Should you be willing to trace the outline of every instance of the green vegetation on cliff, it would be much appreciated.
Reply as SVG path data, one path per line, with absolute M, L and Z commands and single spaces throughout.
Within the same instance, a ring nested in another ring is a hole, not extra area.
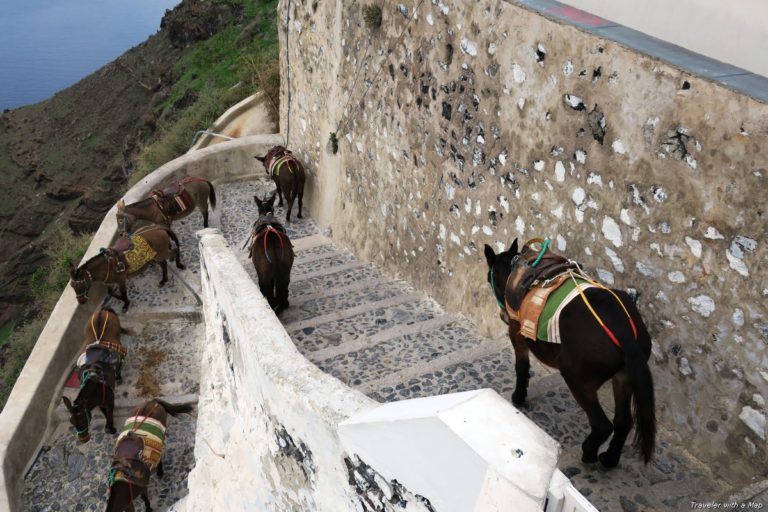
M 228 27 L 190 49 L 174 66 L 174 73 L 179 77 L 175 82 L 169 95 L 158 107 L 158 112 L 173 106 L 194 101 L 192 105 L 175 113 L 158 126 L 159 136 L 143 148 L 138 158 L 137 166 L 131 177 L 131 183 L 136 183 L 144 176 L 164 163 L 185 153 L 189 148 L 196 132 L 210 125 L 229 107 L 258 90 L 263 92 L 275 118 L 277 118 L 277 102 L 279 98 L 279 78 L 277 21 L 276 16 L 277 0 L 270 0 L 256 3 L 246 1 L 217 3 L 235 3 L 242 7 L 243 21 L 238 25 Z

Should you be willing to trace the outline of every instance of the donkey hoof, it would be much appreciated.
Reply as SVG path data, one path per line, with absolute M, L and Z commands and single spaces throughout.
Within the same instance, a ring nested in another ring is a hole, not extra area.
M 113 435 L 117 433 L 117 430 L 114 428 L 105 427 L 105 432 Z
M 300 219 L 301 219 L 304 217 L 300 214 L 299 214 L 296 216 Z
M 615 468 L 619 462 L 619 457 L 613 457 L 606 452 L 602 452 L 598 457 L 600 463 L 604 468 L 609 469 Z
M 166 284 L 167 280 L 164 280 L 160 281 L 159 285 L 157 286 L 162 287 Z
M 513 405 L 517 406 L 521 406 L 525 405 L 526 399 L 526 393 L 522 393 L 514 392 L 511 397 L 512 399 Z
M 128 311 L 129 307 L 128 303 L 127 305 L 126 303 L 122 308 L 122 312 L 124 313 Z
M 186 268 L 186 266 L 182 264 L 177 263 L 176 265 L 178 269 L 183 270 L 187 269 Z
M 594 463 L 598 462 L 598 458 L 596 454 L 594 455 L 588 455 L 584 452 L 581 459 L 582 463 L 589 464 L 594 464 Z

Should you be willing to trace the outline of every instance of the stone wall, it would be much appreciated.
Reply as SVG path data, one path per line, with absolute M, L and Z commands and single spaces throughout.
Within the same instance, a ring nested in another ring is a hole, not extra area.
M 364 3 L 348 0 L 280 1 L 283 95 L 281 119 L 290 146 L 308 165 L 307 201 L 314 219 L 361 257 L 377 263 L 427 291 L 450 310 L 464 313 L 489 335 L 505 335 L 486 278 L 483 244 L 502 251 L 515 238 L 549 237 L 556 249 L 582 262 L 589 273 L 614 287 L 637 290 L 642 311 L 655 340 L 652 361 L 660 422 L 715 471 L 736 485 L 767 469 L 765 401 L 768 394 L 768 286 L 765 203 L 768 193 L 768 106 L 666 64 L 510 3 L 489 1 L 414 0 L 385 4 L 380 28 L 369 28 L 361 16 Z M 328 140 L 335 131 L 339 150 L 334 154 Z

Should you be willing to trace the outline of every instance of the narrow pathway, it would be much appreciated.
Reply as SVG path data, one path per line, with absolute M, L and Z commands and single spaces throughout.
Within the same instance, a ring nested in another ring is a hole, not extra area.
M 322 236 L 310 218 L 297 219 L 294 205 L 294 220 L 286 226 L 296 252 L 290 287 L 290 307 L 280 317 L 300 352 L 323 370 L 378 401 L 385 402 L 491 387 L 508 400 L 514 387 L 514 356 L 507 340 L 493 340 L 477 335 L 468 320 L 447 313 L 434 301 L 405 282 L 393 278 Z M 185 271 L 172 270 L 170 283 L 158 289 L 159 269 L 151 269 L 131 282 L 129 291 L 136 300 L 122 322 L 136 331 L 136 337 L 126 339 L 130 351 L 119 392 L 116 424 L 120 424 L 136 404 L 155 395 L 177 402 L 197 402 L 199 374 L 199 345 L 203 337 L 199 295 L 199 253 L 194 231 L 203 227 L 199 213 L 173 224 L 182 242 Z M 559 375 L 535 365 L 527 406 L 521 410 L 563 446 L 560 467 L 591 502 L 603 511 L 689 510 L 690 500 L 725 495 L 729 491 L 682 447 L 669 444 L 662 434 L 656 459 L 646 468 L 628 446 L 619 469 L 607 472 L 580 463 L 580 445 L 587 433 L 587 419 L 570 394 Z M 101 413 L 95 412 L 90 443 L 79 445 L 68 422 L 66 410 L 61 405 L 56 412 L 59 424 L 27 476 L 24 498 L 28 511 L 102 510 L 106 501 L 106 480 L 114 438 L 104 434 Z M 221 205 L 211 218 L 212 227 L 219 227 L 249 274 L 256 279 L 245 245 L 257 211 L 253 196 L 269 194 L 275 186 L 264 178 L 215 184 Z M 192 467 L 195 417 L 170 418 L 164 480 L 153 477 L 149 495 L 155 510 L 162 511 L 186 494 L 186 475 Z M 66 389 L 63 394 L 73 397 L 77 389 Z M 604 395 L 608 410 L 611 404 L 609 393 Z M 278 209 L 277 216 L 284 219 L 284 209 Z
M 300 351 L 323 370 L 380 402 L 386 402 L 490 387 L 509 400 L 514 386 L 514 354 L 507 340 L 493 340 L 477 335 L 468 321 L 458 316 L 448 314 L 434 301 L 405 282 L 387 276 L 372 264 L 360 261 L 326 237 L 315 235 L 294 240 L 297 256 L 291 277 L 290 295 L 291 307 L 280 316 L 282 321 Z M 692 499 L 721 496 L 728 491 L 701 463 L 688 455 L 683 447 L 669 445 L 662 433 L 655 460 L 646 468 L 628 445 L 619 469 L 606 471 L 580 463 L 581 444 L 588 432 L 587 417 L 575 402 L 560 375 L 535 364 L 527 405 L 521 410 L 562 445 L 561 469 L 593 504 L 603 511 L 688 510 Z M 613 409 L 609 385 L 601 397 L 608 409 Z M 243 257 L 243 265 L 254 276 L 252 264 Z

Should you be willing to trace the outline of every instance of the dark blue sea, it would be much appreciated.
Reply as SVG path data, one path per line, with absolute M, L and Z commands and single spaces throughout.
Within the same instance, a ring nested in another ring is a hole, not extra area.
M 164 12 L 178 4 L 181 0 L 0 0 L 0 111 L 38 102 L 71 85 L 113 60 L 157 31 Z

